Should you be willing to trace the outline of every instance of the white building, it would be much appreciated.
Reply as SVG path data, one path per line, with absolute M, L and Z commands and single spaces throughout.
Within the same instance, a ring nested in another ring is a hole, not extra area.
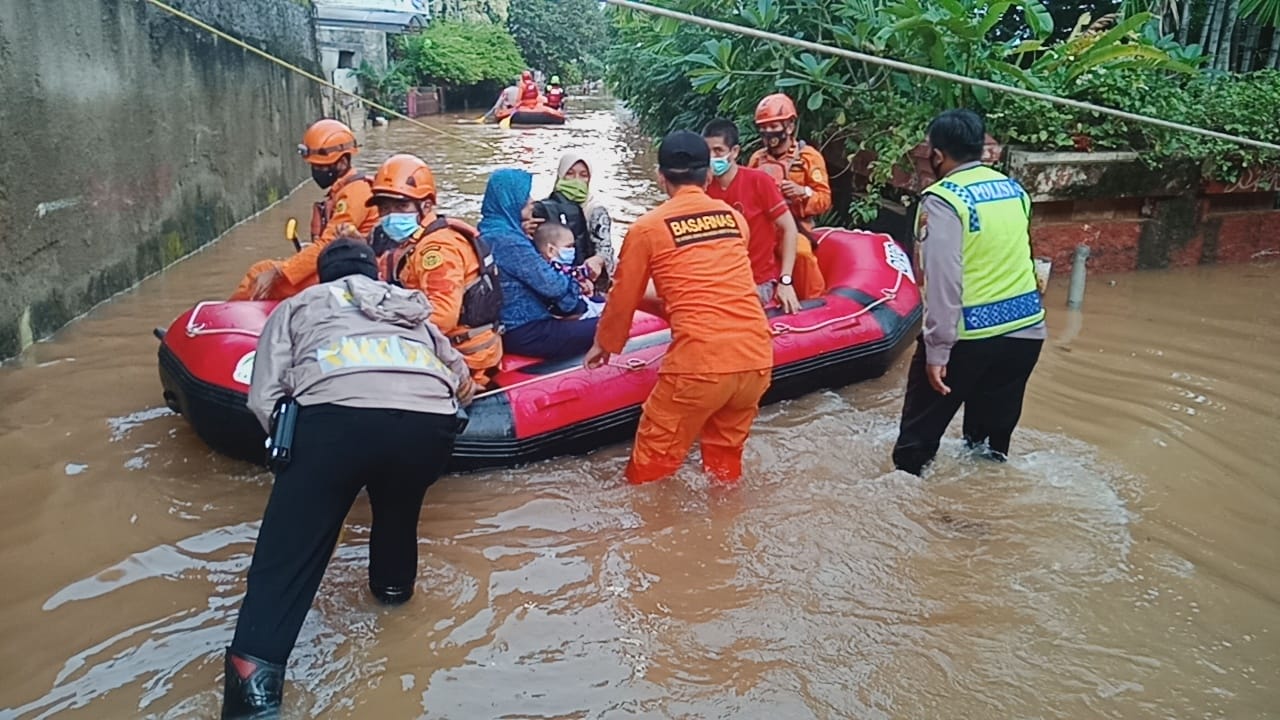
M 354 70 L 366 62 L 380 71 L 387 68 L 387 35 L 408 32 L 426 25 L 430 15 L 430 0 L 314 0 L 317 35 L 317 43 L 321 56 L 321 65 L 326 76 L 331 78 L 336 70 Z

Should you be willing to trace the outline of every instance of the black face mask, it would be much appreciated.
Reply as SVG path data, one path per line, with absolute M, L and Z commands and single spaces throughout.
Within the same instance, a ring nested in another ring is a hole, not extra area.
M 777 147 L 787 140 L 788 134 L 785 130 L 783 131 L 774 131 L 768 132 L 762 131 L 759 133 L 762 140 L 766 147 Z
M 311 173 L 313 181 L 322 189 L 328 189 L 342 176 L 336 164 L 327 166 L 312 166 Z

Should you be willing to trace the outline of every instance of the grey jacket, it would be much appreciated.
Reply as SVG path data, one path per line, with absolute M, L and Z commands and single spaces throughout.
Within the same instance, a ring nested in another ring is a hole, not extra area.
M 439 330 L 427 321 L 432 308 L 421 291 L 399 288 L 356 274 L 312 287 L 278 305 L 268 319 L 257 346 L 248 401 L 248 406 L 266 430 L 276 400 L 290 394 L 303 406 L 327 403 L 355 407 L 392 409 L 454 415 L 458 407 L 456 396 L 461 380 L 471 374 L 461 356 Z

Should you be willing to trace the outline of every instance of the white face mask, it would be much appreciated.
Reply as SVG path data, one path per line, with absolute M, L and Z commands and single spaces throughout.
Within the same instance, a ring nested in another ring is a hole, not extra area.
M 576 256 L 576 249 L 572 247 L 558 249 L 556 260 L 565 265 L 572 265 Z

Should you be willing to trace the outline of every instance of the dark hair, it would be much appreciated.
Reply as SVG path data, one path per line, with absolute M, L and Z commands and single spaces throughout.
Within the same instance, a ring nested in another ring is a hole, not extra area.
M 340 238 L 328 244 L 317 258 L 317 274 L 320 282 L 325 283 L 355 274 L 363 275 L 374 280 L 378 280 L 378 270 L 373 249 L 363 241 Z
M 706 184 L 709 171 L 709 167 L 702 167 L 693 169 L 678 169 L 658 168 L 664 179 L 672 186 L 681 186 L 692 185 L 701 187 Z
M 547 221 L 540 224 L 536 229 L 532 238 L 535 245 L 540 250 L 555 240 L 558 234 L 562 232 L 567 233 L 572 239 L 573 235 L 572 229 L 565 225 L 555 221 Z
M 976 161 L 981 159 L 985 141 L 985 123 L 978 114 L 968 109 L 956 109 L 944 112 L 931 121 L 927 130 L 928 143 L 934 148 L 941 151 L 957 162 L 964 163 Z
M 722 118 L 716 118 L 709 122 L 703 129 L 702 134 L 704 138 L 720 138 L 731 148 L 740 144 L 740 133 L 735 123 L 730 120 Z

